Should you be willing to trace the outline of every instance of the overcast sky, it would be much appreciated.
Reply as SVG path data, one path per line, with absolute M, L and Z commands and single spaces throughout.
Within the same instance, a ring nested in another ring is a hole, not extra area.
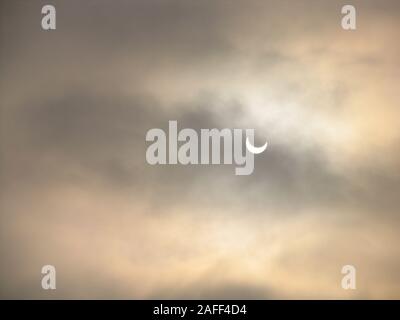
M 57 30 L 41 30 L 41 7 L 49 1 L 0 0 L 0 105 L 1 109 L 0 144 L 0 297 L 11 298 L 400 298 L 400 233 L 400 171 L 399 89 L 400 71 L 400 1 L 350 1 L 357 8 L 357 31 L 344 31 L 341 26 L 341 7 L 349 1 L 283 0 L 122 1 L 50 1 L 57 9 Z M 234 176 L 234 166 L 153 166 L 146 164 L 146 132 L 153 127 L 167 129 L 169 120 L 177 120 L 179 128 L 255 128 L 257 145 L 269 141 L 267 151 L 255 157 L 255 170 L 251 176 Z M 57 291 L 43 291 L 40 285 L 42 265 L 53 264 L 57 271 Z M 341 289 L 341 267 L 349 263 L 357 268 L 357 291 Z

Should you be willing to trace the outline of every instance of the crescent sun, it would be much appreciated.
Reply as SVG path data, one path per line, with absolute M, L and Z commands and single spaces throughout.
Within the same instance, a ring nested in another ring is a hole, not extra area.
M 264 152 L 266 150 L 268 143 L 267 141 L 263 146 L 259 147 L 256 147 L 252 145 L 247 136 L 246 141 L 246 146 L 249 151 L 254 154 L 258 154 Z

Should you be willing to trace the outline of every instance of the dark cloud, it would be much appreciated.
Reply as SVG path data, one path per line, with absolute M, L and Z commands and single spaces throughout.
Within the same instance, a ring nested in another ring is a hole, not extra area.
M 398 177 L 386 175 L 378 171 L 336 172 L 329 167 L 329 160 L 317 146 L 304 150 L 271 141 L 267 152 L 255 157 L 255 174 L 248 177 L 232 177 L 233 166 L 224 166 L 223 170 L 201 166 L 179 166 L 153 167 L 146 164 L 144 155 L 148 144 L 144 140 L 147 130 L 156 127 L 168 131 L 168 121 L 177 119 L 179 128 L 233 128 L 244 113 L 244 106 L 237 102 L 217 105 L 216 99 L 203 97 L 173 109 L 167 108 L 151 97 L 124 98 L 71 93 L 62 99 L 53 99 L 45 102 L 35 101 L 30 106 L 14 110 L 9 116 L 8 129 L 15 143 L 12 153 L 17 149 L 28 162 L 11 161 L 12 173 L 24 173 L 21 177 L 22 183 L 26 183 L 27 177 L 34 179 L 33 183 L 40 181 L 56 185 L 72 179 L 76 183 L 83 183 L 94 179 L 115 190 L 127 188 L 127 192 L 150 188 L 157 194 L 165 194 L 165 199 L 186 198 L 194 184 L 204 191 L 216 188 L 210 199 L 218 201 L 236 194 L 234 203 L 247 206 L 255 202 L 259 208 L 287 207 L 290 212 L 300 211 L 307 206 L 344 206 L 365 202 L 369 208 L 372 203 L 379 207 L 388 205 L 392 211 L 397 205 Z M 155 183 L 158 179 L 177 182 L 167 185 Z M 213 185 L 209 186 L 208 179 L 213 179 Z M 29 169 L 17 167 L 28 165 Z M 14 174 L 10 179 L 17 180 Z M 363 185 L 356 184 L 363 180 Z

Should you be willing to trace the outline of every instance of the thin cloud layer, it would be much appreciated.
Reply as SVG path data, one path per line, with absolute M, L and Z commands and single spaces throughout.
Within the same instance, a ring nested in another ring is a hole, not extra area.
M 0 297 L 7 298 L 389 298 L 399 298 L 399 251 L 394 244 L 398 242 L 400 177 L 397 169 L 400 164 L 398 118 L 399 47 L 393 40 L 399 37 L 399 1 L 353 1 L 358 13 L 358 30 L 346 33 L 340 26 L 342 1 L 114 1 L 54 1 L 57 12 L 57 31 L 45 32 L 40 29 L 40 1 L 1 1 L 0 67 L 1 113 L 0 157 L 1 177 L 0 252 L 2 256 L 0 271 Z M 267 151 L 255 157 L 255 172 L 249 176 L 234 176 L 234 166 L 151 166 L 146 163 L 146 132 L 152 128 L 167 129 L 169 120 L 177 120 L 179 128 L 256 128 L 256 144 L 269 143 Z M 40 288 L 41 266 L 52 263 L 57 269 L 57 291 L 45 292 Z M 356 292 L 344 291 L 340 286 L 342 265 L 354 264 L 358 272 Z

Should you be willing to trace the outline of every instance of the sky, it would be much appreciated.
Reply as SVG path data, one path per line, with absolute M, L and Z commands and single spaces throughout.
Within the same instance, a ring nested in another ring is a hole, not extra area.
M 0 297 L 31 299 L 215 299 L 400 299 L 400 233 L 400 132 L 399 128 L 400 32 L 400 1 L 230 0 L 38 1 L 0 0 Z M 146 132 L 153 128 L 168 128 L 168 120 L 177 120 L 179 128 L 255 128 L 257 146 L 269 141 L 267 151 L 255 157 L 255 170 L 251 176 L 235 176 L 233 165 L 149 165 L 146 161 Z M 357 29 L 349 31 L 341 28 L 341 6 L 351 3 L 357 11 Z M 51 2 L 56 8 L 57 30 L 41 30 L 42 6 Z M 41 267 L 50 264 L 57 269 L 57 290 L 41 289 Z M 353 265 L 357 272 L 357 290 L 344 290 L 341 286 L 343 265 Z

